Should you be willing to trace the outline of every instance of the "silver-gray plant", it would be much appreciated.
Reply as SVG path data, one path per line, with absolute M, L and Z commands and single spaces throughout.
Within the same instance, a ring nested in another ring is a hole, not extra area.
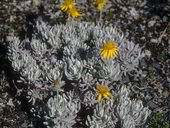
M 110 100 L 106 102 L 102 102 L 98 104 L 97 104 L 94 110 L 94 113 L 92 117 L 88 116 L 87 118 L 87 122 L 86 123 L 89 127 L 90 128 L 115 128 L 117 121 L 118 123 L 118 118 L 116 116 L 114 112 L 113 104 L 114 104 L 113 100 Z
M 76 123 L 75 120 L 76 117 L 78 112 L 80 109 L 80 102 L 77 101 L 79 100 L 74 99 L 73 94 L 73 92 L 70 92 L 66 94 L 62 93 L 50 98 L 47 103 L 47 111 L 44 117 L 46 121 L 43 123 L 49 128 L 70 128 Z M 52 125 L 49 124 L 51 123 L 48 123 L 52 121 Z
M 135 100 L 134 98 L 132 101 L 128 95 L 130 94 L 130 90 L 127 87 L 123 86 L 122 86 L 120 90 L 118 92 L 118 102 L 119 102 L 116 109 L 117 109 L 118 114 L 120 119 L 121 119 L 122 127 L 125 128 L 137 128 L 135 127 L 140 126 L 144 124 L 148 116 L 149 116 L 151 112 L 148 108 L 149 107 L 144 107 L 142 101 L 140 100 Z
M 117 91 L 111 94 L 114 95 L 118 98 L 115 100 L 116 99 L 111 99 L 105 102 L 102 102 L 96 105 L 96 107 L 94 110 L 94 114 L 92 117 L 88 116 L 88 119 L 86 123 L 90 128 L 116 128 L 117 125 L 121 125 L 122 128 L 135 128 L 144 124 L 147 118 L 150 115 L 151 111 L 147 108 L 149 107 L 144 107 L 142 101 L 140 100 L 131 100 L 129 96 L 130 91 L 129 88 L 124 85 L 119 90 L 115 90 Z M 119 122 L 120 122 L 120 124 L 116 124 Z
M 33 83 L 37 81 L 46 82 L 55 80 L 58 77 L 62 78 L 63 74 L 64 73 L 68 80 L 79 80 L 83 75 L 85 71 L 89 72 L 91 74 L 96 78 L 101 78 L 108 79 L 112 81 L 122 80 L 122 75 L 126 73 L 135 69 L 138 65 L 140 60 L 144 55 L 141 48 L 137 45 L 132 42 L 129 42 L 123 35 L 123 34 L 118 32 L 116 28 L 111 25 L 107 26 L 100 24 L 88 23 L 84 22 L 80 23 L 72 21 L 67 23 L 64 25 L 62 24 L 56 25 L 52 27 L 43 22 L 38 21 L 36 26 L 37 30 L 33 36 L 32 40 L 30 41 L 27 39 L 21 42 L 18 37 L 11 36 L 9 39 L 11 42 L 9 46 L 9 59 L 11 60 L 13 68 L 21 73 L 22 77 L 27 80 L 33 82 Z M 119 52 L 119 57 L 116 59 L 112 59 L 108 61 L 104 59 L 100 56 L 100 48 L 105 41 L 113 40 L 117 43 Z
M 89 107 L 93 106 L 97 103 L 95 89 L 96 83 L 101 79 L 105 82 L 112 83 L 116 81 L 121 81 L 124 75 L 138 67 L 139 61 L 144 55 L 140 46 L 128 41 L 122 33 L 118 32 L 117 28 L 112 25 L 95 24 L 93 23 L 69 21 L 65 24 L 59 24 L 51 26 L 42 21 L 37 21 L 36 28 L 31 40 L 26 39 L 22 41 L 18 37 L 12 36 L 9 37 L 9 50 L 8 57 L 12 64 L 13 69 L 20 73 L 22 79 L 25 83 L 29 83 L 27 88 L 29 88 L 28 95 L 29 101 L 34 103 L 32 104 L 36 106 L 36 99 L 41 100 L 48 97 L 37 93 L 41 93 L 41 88 L 50 90 L 51 91 L 57 91 L 58 95 L 49 98 L 47 104 L 47 111 L 43 112 L 45 121 L 44 123 L 49 127 L 60 128 L 70 128 L 75 122 L 75 118 L 80 108 L 80 103 L 81 103 Z M 149 114 L 149 110 L 143 106 L 141 101 L 131 100 L 128 96 L 128 89 L 123 87 L 118 91 L 116 93 L 118 97 L 115 105 L 114 101 L 108 101 L 108 104 L 98 104 L 94 110 L 94 116 L 92 116 L 92 120 L 88 116 L 88 120 L 91 128 L 102 127 L 100 128 L 116 127 L 116 123 L 120 119 L 123 127 L 128 126 L 128 128 L 133 128 L 137 125 L 144 123 Z M 100 56 L 100 49 L 105 42 L 111 40 L 117 43 L 119 53 L 118 58 L 113 58 L 109 60 L 106 60 Z M 64 92 L 60 92 L 60 87 L 57 85 L 63 85 L 72 91 L 65 95 Z M 75 89 L 80 90 L 77 97 L 77 100 L 73 100 L 73 93 L 76 93 Z M 33 109 L 34 113 L 42 113 L 37 110 Z M 53 126 L 48 122 L 51 122 L 55 125 Z M 39 91 L 36 91 L 37 87 Z

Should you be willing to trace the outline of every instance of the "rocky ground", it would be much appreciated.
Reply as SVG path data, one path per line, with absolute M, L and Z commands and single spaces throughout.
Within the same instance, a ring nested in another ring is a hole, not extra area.
M 132 89 L 134 93 L 133 96 L 142 100 L 152 111 L 151 118 L 149 118 L 144 127 L 155 128 L 170 128 L 170 118 L 170 17 L 170 0 L 148 0 L 144 3 L 143 0 L 129 0 L 128 2 L 123 0 L 116 0 L 110 2 L 103 13 L 102 18 L 103 22 L 108 21 L 118 26 L 122 32 L 126 34 L 128 39 L 140 44 L 140 45 L 145 47 L 145 51 L 148 56 L 141 61 L 140 66 L 134 73 L 133 81 L 133 85 L 134 85 Z M 31 30 L 27 30 L 24 28 L 31 28 L 29 23 L 33 23 L 35 19 L 42 18 L 50 23 L 61 22 L 63 18 L 60 12 L 57 7 L 57 1 L 53 0 L 46 0 L 41 6 L 34 0 L 32 2 L 28 0 L 27 1 L 23 0 L 2 0 L 0 3 L 0 62 L 0 127 L 7 128 L 17 128 L 32 127 L 36 125 L 34 120 L 31 120 L 29 114 L 23 106 L 23 100 L 18 98 L 16 95 L 16 89 L 12 86 L 10 78 L 10 64 L 7 58 L 7 46 L 9 42 L 6 41 L 6 37 L 13 32 L 17 35 L 20 35 L 21 32 L 30 32 Z M 95 20 L 94 16 L 98 13 L 90 14 L 93 9 L 92 5 L 88 5 L 88 9 L 84 12 L 89 16 L 78 19 L 80 20 L 91 21 Z M 31 36 L 28 33 L 22 37 Z M 128 83 L 131 79 L 127 79 L 126 82 Z M 108 10 L 107 8 L 113 8 Z

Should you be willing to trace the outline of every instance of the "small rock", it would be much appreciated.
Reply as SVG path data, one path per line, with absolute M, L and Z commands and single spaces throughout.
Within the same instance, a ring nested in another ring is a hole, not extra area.
M 158 39 L 151 39 L 150 42 L 153 43 L 158 43 Z
M 12 99 L 9 99 L 8 103 L 7 101 L 7 105 L 12 106 L 10 107 L 14 107 L 14 105 Z
M 168 21 L 168 17 L 166 16 L 163 17 L 163 22 L 167 22 Z
M 36 6 L 40 6 L 40 2 L 41 4 L 40 0 L 32 0 L 33 5 Z
M 144 52 L 146 56 L 150 58 L 151 56 L 151 52 L 149 50 L 145 50 Z
M 128 11 L 129 10 L 125 7 L 122 7 L 123 12 L 124 11 Z
M 139 14 L 137 10 L 136 12 L 136 9 L 132 7 L 130 11 L 131 16 L 136 20 L 139 18 Z
M 154 19 L 153 21 L 149 21 L 148 23 L 148 27 L 153 27 L 156 22 Z
M 146 37 L 144 36 L 139 39 L 143 40 L 146 40 Z

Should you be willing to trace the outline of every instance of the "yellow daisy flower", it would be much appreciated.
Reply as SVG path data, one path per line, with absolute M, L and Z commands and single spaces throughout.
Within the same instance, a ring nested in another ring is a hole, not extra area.
M 73 8 L 76 4 L 73 0 L 65 0 L 65 1 L 60 7 L 60 8 L 62 11 L 66 11 Z
M 108 41 L 105 43 L 104 44 L 101 48 L 100 55 L 104 58 L 109 59 L 114 56 L 115 57 L 119 56 L 118 55 L 118 48 L 115 42 L 113 41 Z
M 97 93 L 99 103 L 100 102 L 102 97 L 103 97 L 108 100 L 110 96 L 111 97 L 112 96 L 110 92 L 109 93 L 109 89 L 108 86 L 98 85 L 96 87 L 98 92 Z
M 105 4 L 106 4 L 107 0 L 95 0 L 95 2 L 94 2 L 97 6 L 98 10 L 101 10 Z
M 70 9 L 67 11 L 67 12 L 69 16 L 74 17 L 78 17 L 82 15 L 78 12 L 78 9 L 74 8 Z

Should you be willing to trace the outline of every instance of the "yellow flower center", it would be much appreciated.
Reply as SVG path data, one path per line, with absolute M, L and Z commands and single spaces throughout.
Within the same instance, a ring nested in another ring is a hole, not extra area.
M 118 55 L 118 49 L 116 43 L 113 41 L 109 41 L 107 42 L 102 46 L 104 47 L 101 47 L 100 55 L 104 58 L 109 59 L 112 57 L 117 57 Z
M 110 41 L 108 42 L 104 45 L 105 49 L 110 50 L 114 49 L 115 48 L 115 44 L 112 42 Z
M 107 98 L 111 97 L 111 92 L 110 94 L 108 86 L 98 85 L 97 84 L 97 89 L 98 93 L 97 91 L 98 101 L 100 102 L 102 97 L 104 97 L 105 99 L 109 99 Z

